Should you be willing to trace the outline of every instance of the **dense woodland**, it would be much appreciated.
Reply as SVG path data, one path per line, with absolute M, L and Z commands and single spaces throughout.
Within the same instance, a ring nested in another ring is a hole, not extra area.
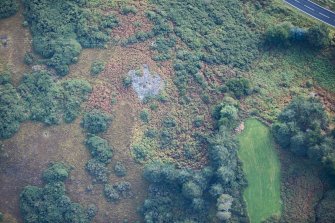
M 87 191 L 92 191 L 93 185 L 99 187 L 103 198 L 111 205 L 117 205 L 128 199 L 136 197 L 136 188 L 126 179 L 130 171 L 125 164 L 115 158 L 118 148 L 114 147 L 107 134 L 114 122 L 114 113 L 85 106 L 98 81 L 105 81 L 104 70 L 108 68 L 108 62 L 97 58 L 93 61 L 86 76 L 71 76 L 71 65 L 78 63 L 81 54 L 86 47 L 109 51 L 114 45 L 128 49 L 150 42 L 150 58 L 162 67 L 166 63 L 170 64 L 172 89 L 176 90 L 175 94 L 163 92 L 158 96 L 142 100 L 143 109 L 138 112 L 139 128 L 145 132 L 136 136 L 136 144 L 131 144 L 131 153 L 135 161 L 140 167 L 146 187 L 146 196 L 137 210 L 126 210 L 130 212 L 138 212 L 143 222 L 249 222 L 247 205 L 242 193 L 249 186 L 243 171 L 243 164 L 238 157 L 239 143 L 236 137 L 240 123 L 250 117 L 256 118 L 269 126 L 280 155 L 282 150 L 297 160 L 304 159 L 311 167 L 319 169 L 325 183 L 322 197 L 315 205 L 314 222 L 326 223 L 335 221 L 335 190 L 333 181 L 335 177 L 335 145 L 334 110 L 325 106 L 324 99 L 308 94 L 318 82 L 307 77 L 301 94 L 291 91 L 288 99 L 273 113 L 274 119 L 265 119 L 261 110 L 250 109 L 250 101 L 255 102 L 265 86 L 257 85 L 251 76 L 257 60 L 267 53 L 298 49 L 300 54 L 316 54 L 327 63 L 333 63 L 335 53 L 334 30 L 320 23 L 300 23 L 293 21 L 264 22 L 265 16 L 291 15 L 282 8 L 275 8 L 273 0 L 246 1 L 150 0 L 145 10 L 137 8 L 138 4 L 134 4 L 116 1 L 111 10 L 95 10 L 91 2 L 84 0 L 24 0 L 20 2 L 13 0 L 0 1 L 0 19 L 6 19 L 18 12 L 21 6 L 24 17 L 23 26 L 28 28 L 32 37 L 32 51 L 25 54 L 23 62 L 29 67 L 42 66 L 39 70 L 29 69 L 16 85 L 12 79 L 14 72 L 9 69 L 0 70 L 0 140 L 10 140 L 19 130 L 22 122 L 42 123 L 46 126 L 68 125 L 79 120 L 78 125 L 85 138 L 82 142 L 86 149 L 89 159 L 83 162 L 81 168 L 85 169 L 92 184 L 88 186 Z M 43 186 L 28 185 L 18 194 L 21 217 L 25 223 L 46 223 L 63 222 L 84 223 L 93 222 L 99 211 L 95 204 L 80 204 L 72 201 L 66 189 L 67 181 L 74 167 L 55 159 L 44 171 L 41 177 Z M 145 31 L 136 31 L 125 38 L 114 39 L 113 31 L 122 25 L 123 19 L 138 15 L 142 13 L 150 28 Z M 153 155 L 155 151 L 176 151 L 181 148 L 186 161 L 197 163 L 196 154 L 205 154 L 206 162 L 196 168 L 182 165 L 173 159 L 162 159 Z M 155 111 L 164 106 L 179 106 L 198 111 L 182 118 L 171 113 L 159 114 L 159 123 L 154 125 Z M 123 92 L 131 92 L 132 80 L 124 76 L 117 87 Z M 289 222 L 284 214 L 270 217 L 263 222 Z M 190 143 L 177 140 L 184 134 L 189 135 Z M 287 86 L 281 83 L 277 87 L 283 91 Z M 118 182 L 111 181 L 111 175 L 118 177 Z M 182 125 L 184 121 L 190 123 L 187 128 Z M 255 13 L 255 18 L 250 19 L 251 13 Z M 270 94 L 267 99 L 273 102 Z M 281 193 L 290 193 L 282 189 Z M 0 223 L 3 217 L 0 211 Z M 225 73 L 221 70 L 231 70 Z

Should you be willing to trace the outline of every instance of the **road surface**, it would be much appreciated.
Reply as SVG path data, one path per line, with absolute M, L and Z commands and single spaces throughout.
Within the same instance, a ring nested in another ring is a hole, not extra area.
M 335 27 L 335 13 L 320 6 L 308 0 L 284 0 L 285 2 L 303 12 L 327 24 L 331 26 Z

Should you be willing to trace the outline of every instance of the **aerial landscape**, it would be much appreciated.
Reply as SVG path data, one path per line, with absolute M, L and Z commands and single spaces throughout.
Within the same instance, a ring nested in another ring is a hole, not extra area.
M 0 222 L 9 223 L 140 223 L 335 223 L 335 1 L 329 0 L 0 0 Z

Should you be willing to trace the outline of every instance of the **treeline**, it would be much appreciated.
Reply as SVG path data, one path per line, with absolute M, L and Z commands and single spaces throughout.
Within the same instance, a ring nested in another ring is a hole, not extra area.
M 10 74 L 5 74 L 1 75 L 0 82 L 0 137 L 1 139 L 10 137 L 18 131 L 20 123 L 25 120 L 30 120 L 42 122 L 49 125 L 58 124 L 63 121 L 67 123 L 71 122 L 79 115 L 82 102 L 86 100 L 92 89 L 90 85 L 87 81 L 76 79 L 68 80 L 61 82 L 55 82 L 49 73 L 40 71 L 30 74 L 26 74 L 17 88 L 14 88 L 10 81 Z
M 0 3 L 0 19 L 6 18 L 11 16 L 14 15 L 18 11 L 19 7 L 17 0 L 1 0 Z
M 320 164 L 330 171 L 330 173 L 335 174 L 335 130 L 330 131 L 329 128 L 330 122 L 320 101 L 314 98 L 310 98 L 306 99 L 302 98 L 296 98 L 285 108 L 279 116 L 277 121 L 272 127 L 274 136 L 278 144 L 283 148 L 288 148 L 295 154 L 299 156 L 308 157 L 312 160 Z
M 114 14 L 102 15 L 85 8 L 86 4 L 86 0 L 69 1 L 69 0 L 54 1 L 42 0 L 24 0 L 25 12 L 25 17 L 31 28 L 33 39 L 33 47 L 36 53 L 40 54 L 44 58 L 43 62 L 56 70 L 58 75 L 66 75 L 69 71 L 69 65 L 77 62 L 80 53 L 83 47 L 87 48 L 96 47 L 104 47 L 110 39 L 110 33 L 111 29 L 117 26 L 118 22 Z
M 62 222 L 85 223 L 91 222 L 97 211 L 95 205 L 91 205 L 86 210 L 79 204 L 71 201 L 71 200 L 66 194 L 65 184 L 64 183 L 69 176 L 70 168 L 62 163 L 54 163 L 43 172 L 43 180 L 44 186 L 42 187 L 33 186 L 29 185 L 24 188 L 20 195 L 20 211 L 23 217 L 24 223 L 49 222 Z

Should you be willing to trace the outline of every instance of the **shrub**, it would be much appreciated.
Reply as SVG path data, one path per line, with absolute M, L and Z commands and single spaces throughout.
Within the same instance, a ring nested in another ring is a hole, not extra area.
M 50 183 L 55 182 L 64 181 L 68 178 L 69 174 L 69 168 L 65 165 L 62 163 L 55 163 L 43 172 L 43 179 L 45 183 Z
M 146 161 L 148 159 L 149 155 L 149 153 L 146 148 L 140 145 L 134 145 L 132 148 L 132 152 L 134 157 L 136 161 L 141 162 Z
M 121 12 L 123 15 L 127 15 L 131 13 L 132 14 L 136 14 L 137 12 L 137 10 L 135 6 L 130 5 L 126 5 L 121 7 Z
M 98 210 L 97 209 L 96 205 L 94 204 L 89 204 L 89 205 L 86 211 L 87 217 L 90 221 L 96 216 Z
M 104 194 L 106 198 L 109 202 L 115 202 L 119 200 L 120 200 L 120 195 L 118 191 L 111 185 L 107 184 L 105 184 L 104 189 Z
M 266 41 L 270 44 L 277 45 L 285 45 L 289 43 L 290 34 L 292 27 L 293 27 L 291 23 L 287 22 L 285 22 L 272 26 L 268 27 L 268 28 L 265 34 Z
M 108 179 L 109 172 L 106 166 L 106 164 L 102 163 L 95 159 L 90 159 L 86 164 L 86 170 L 88 171 L 90 175 L 94 177 L 95 181 L 103 183 L 105 183 L 109 180 Z
M 84 129 L 88 132 L 94 134 L 105 132 L 109 126 L 111 119 L 109 116 L 99 111 L 95 110 L 96 111 L 89 112 L 85 114 L 82 120 L 81 124 Z
M 9 17 L 13 15 L 18 11 L 19 7 L 19 6 L 16 0 L 4 0 L 0 1 L 0 19 L 6 18 Z
M 126 77 L 123 77 L 122 82 L 123 82 L 123 86 L 126 88 L 130 87 L 132 84 L 132 78 L 128 76 L 124 76 Z
M 323 24 L 318 24 L 320 25 L 316 25 L 308 29 L 307 34 L 307 40 L 309 44 L 313 47 L 318 48 L 316 49 L 321 49 L 329 46 L 331 41 L 330 38 L 330 31 L 327 26 Z
M 105 63 L 101 61 L 94 61 L 91 66 L 91 68 L 90 72 L 92 76 L 98 76 L 105 68 Z
M 233 93 L 235 97 L 239 99 L 243 96 L 249 95 L 251 89 L 250 84 L 248 80 L 243 78 L 235 78 L 237 79 L 232 79 L 227 82 L 227 86 L 232 93 Z
M 114 168 L 115 174 L 119 177 L 123 177 L 127 175 L 127 171 L 125 166 L 120 162 L 119 161 L 115 164 Z
M 162 123 L 164 127 L 169 128 L 175 127 L 176 126 L 176 122 L 174 118 L 172 117 L 166 117 L 164 118 Z
M 26 65 L 30 65 L 33 64 L 34 60 L 33 54 L 29 52 L 26 52 L 24 56 L 24 62 Z
M 202 126 L 204 124 L 204 120 L 203 116 L 198 116 L 194 119 L 193 124 L 194 126 L 198 128 Z
M 111 162 L 112 156 L 113 156 L 112 149 L 108 144 L 107 140 L 103 139 L 98 136 L 93 135 L 88 138 L 85 143 L 91 154 L 93 158 L 94 158 L 101 162 L 106 164 L 110 162 Z
M 148 123 L 149 121 L 149 115 L 150 115 L 148 111 L 149 110 L 144 109 L 146 110 L 142 110 L 140 113 L 140 118 L 144 123 Z

